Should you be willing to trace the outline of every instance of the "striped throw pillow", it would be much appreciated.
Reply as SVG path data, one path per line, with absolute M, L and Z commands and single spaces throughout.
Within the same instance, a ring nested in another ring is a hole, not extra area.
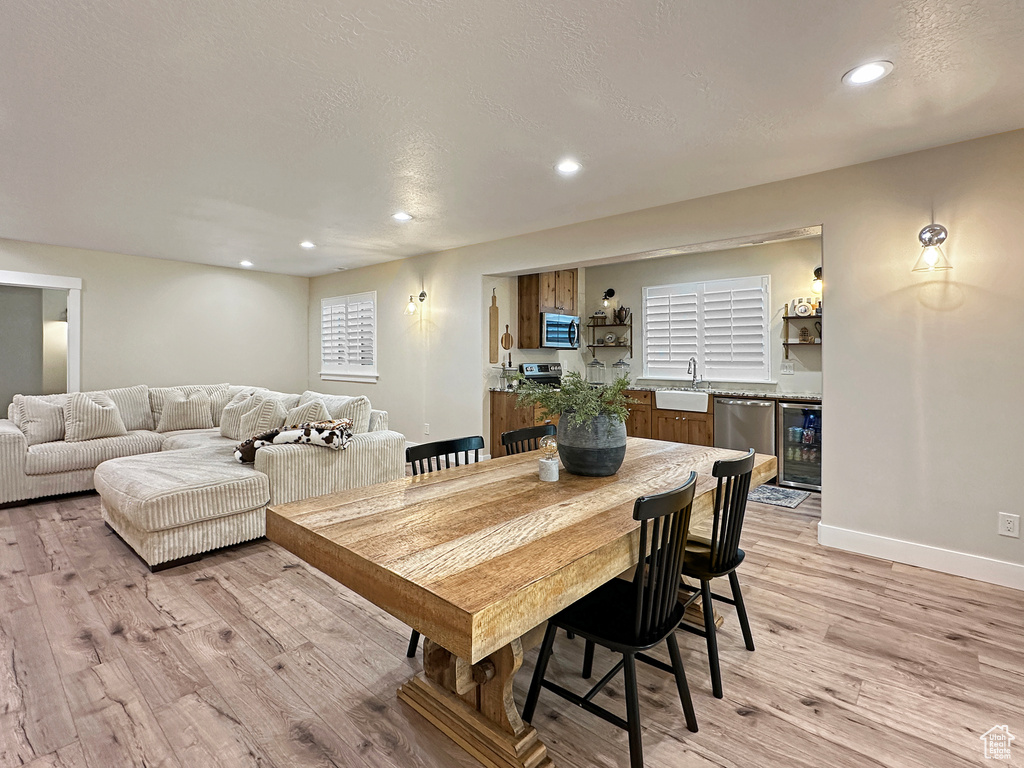
M 65 441 L 70 442 L 78 442 L 106 437 L 122 436 L 127 434 L 127 429 L 115 403 L 109 396 L 101 392 L 71 394 L 65 406 Z
M 157 432 L 167 432 L 179 430 L 198 429 L 210 429 L 214 427 L 211 412 L 211 396 L 204 391 L 198 390 L 186 395 L 179 391 L 173 391 L 167 394 L 163 401 L 163 406 Z
M 287 415 L 287 411 L 283 403 L 275 398 L 265 398 L 256 406 L 242 416 L 240 424 L 240 439 L 246 439 L 283 426 Z

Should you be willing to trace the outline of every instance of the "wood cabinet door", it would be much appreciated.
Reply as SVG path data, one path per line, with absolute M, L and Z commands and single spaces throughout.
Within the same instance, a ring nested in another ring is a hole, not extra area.
M 545 424 L 552 424 L 557 426 L 560 417 L 559 413 L 552 416 L 547 416 L 540 405 L 536 405 L 534 411 L 534 420 L 532 425 L 537 426 Z
M 633 437 L 648 438 L 652 438 L 651 411 L 649 407 L 639 405 L 629 407 L 629 417 L 626 422 L 627 435 Z
M 689 423 L 682 411 L 652 409 L 652 438 L 660 440 L 685 443 L 689 442 Z
M 558 278 L 559 272 L 547 272 L 539 274 L 539 312 L 560 312 L 558 300 Z
M 688 442 L 695 445 L 707 446 L 711 446 L 713 442 L 710 426 L 705 414 L 695 414 L 692 417 L 687 414 L 688 428 Z M 702 416 L 706 418 L 699 418 Z
M 540 307 L 539 302 L 540 280 L 541 274 L 519 275 L 518 282 L 518 337 L 515 342 L 518 349 L 535 349 L 540 348 Z
M 562 270 L 555 273 L 555 301 L 560 313 L 572 315 L 577 315 L 577 270 Z

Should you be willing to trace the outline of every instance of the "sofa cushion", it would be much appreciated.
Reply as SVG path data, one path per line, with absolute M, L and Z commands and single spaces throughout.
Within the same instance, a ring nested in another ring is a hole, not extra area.
M 13 400 L 15 423 L 25 435 L 28 446 L 63 440 L 65 436 L 65 423 L 64 406 L 68 400 L 68 395 L 34 396 L 15 395 Z
M 149 387 L 143 384 L 124 388 L 102 390 L 115 404 L 127 430 L 153 430 L 155 425 L 149 399 Z
M 353 424 L 352 434 L 360 434 L 368 432 L 371 406 L 368 398 L 364 396 L 353 397 L 329 395 L 306 390 L 300 398 L 299 405 L 304 404 L 316 399 L 322 400 L 327 408 L 332 419 L 350 419 Z
M 216 393 L 229 388 L 228 383 L 213 385 L 184 385 L 172 387 L 149 388 L 149 395 L 150 405 L 155 424 L 159 424 L 165 402 L 170 392 L 177 391 L 187 395 L 197 391 L 203 391 L 212 396 Z
M 261 508 L 270 501 L 269 478 L 251 467 L 238 464 L 230 453 L 222 454 L 204 449 L 193 449 L 130 457 L 106 462 L 97 467 L 94 477 L 96 488 L 103 499 L 103 504 L 131 522 L 134 527 L 147 531 L 160 531 Z
M 235 395 L 222 412 L 220 423 L 220 432 L 222 436 L 236 441 L 240 440 L 241 424 L 242 416 L 263 401 L 258 398 L 258 392 L 243 391 Z
M 185 430 L 163 433 L 164 439 L 162 450 L 166 451 L 199 448 L 222 448 L 230 452 L 239 441 L 224 437 L 220 433 L 219 428 L 200 430 Z
M 257 405 L 243 415 L 240 424 L 240 439 L 246 439 L 283 426 L 287 411 L 281 400 L 271 397 L 263 397 Z M 257 399 L 263 396 L 257 394 Z
M 331 420 L 331 415 L 322 400 L 318 399 L 314 399 L 302 405 L 299 405 L 291 409 L 287 414 L 284 423 L 286 425 L 296 425 Z
M 113 400 L 101 391 L 91 393 L 75 393 L 70 395 L 64 409 L 65 419 L 65 441 L 70 442 L 80 442 L 98 438 L 122 436 L 128 434 L 124 422 Z
M 104 461 L 115 458 L 160 451 L 163 440 L 162 435 L 149 431 L 132 431 L 120 436 L 101 438 L 78 442 L 68 442 L 60 441 L 30 446 L 27 452 L 25 470 L 26 475 L 42 475 L 94 468 Z
M 179 430 L 200 429 L 209 429 L 213 427 L 211 408 L 211 396 L 202 390 L 198 390 L 186 395 L 180 392 L 172 392 L 168 394 L 164 401 L 161 417 L 156 430 L 161 433 Z

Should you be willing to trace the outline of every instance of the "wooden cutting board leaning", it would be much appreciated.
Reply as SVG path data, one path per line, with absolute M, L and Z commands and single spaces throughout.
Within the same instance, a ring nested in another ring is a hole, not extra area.
M 498 309 L 496 297 L 496 289 L 492 289 L 492 300 L 489 309 L 489 363 L 499 363 L 499 353 L 498 349 L 499 337 L 499 322 Z

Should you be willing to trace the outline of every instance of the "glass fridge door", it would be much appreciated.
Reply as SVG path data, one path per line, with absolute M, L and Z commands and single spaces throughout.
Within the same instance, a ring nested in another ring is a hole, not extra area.
M 779 416 L 777 421 L 779 433 L 778 445 L 779 485 L 821 491 L 821 405 L 816 405 L 779 402 Z

